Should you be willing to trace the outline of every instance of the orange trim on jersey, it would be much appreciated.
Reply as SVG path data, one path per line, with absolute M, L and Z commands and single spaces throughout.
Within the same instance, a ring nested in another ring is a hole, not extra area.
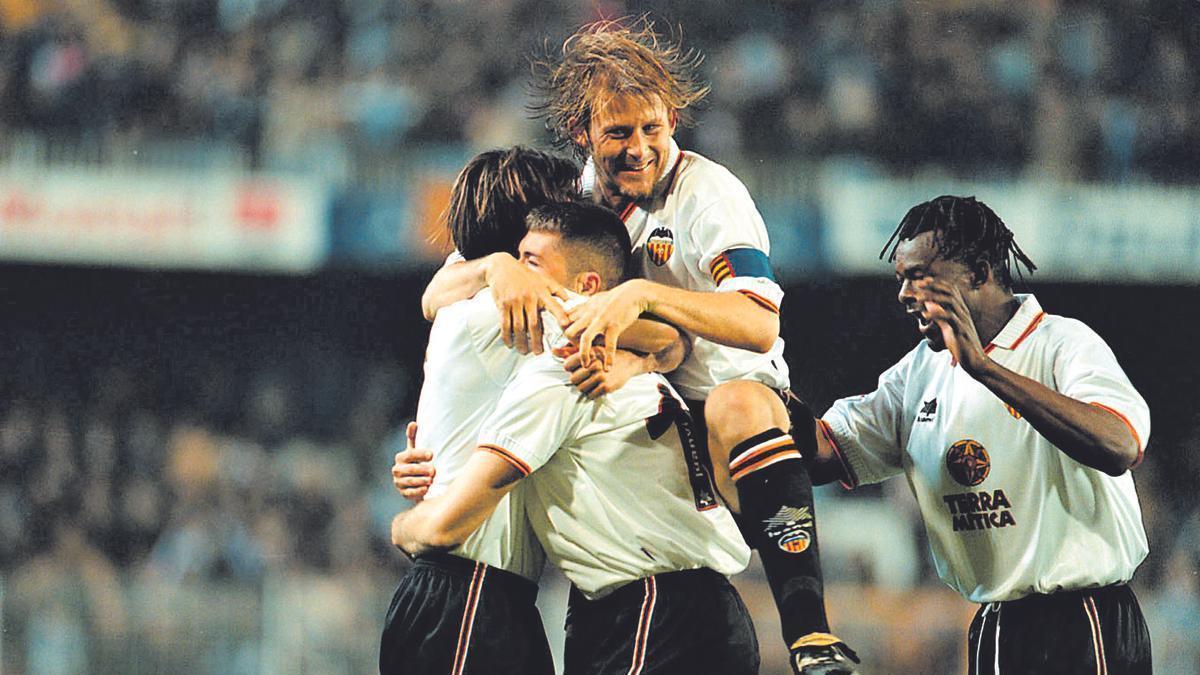
M 731 460 L 730 465 L 731 472 L 739 470 L 741 466 L 749 462 L 756 461 L 762 457 L 775 451 L 785 448 L 790 445 L 794 447 L 794 439 L 787 435 L 771 439 L 749 449 Z
M 802 460 L 802 457 L 797 450 L 792 449 L 779 452 L 758 461 L 735 472 L 731 471 L 731 478 L 735 483 L 752 473 L 780 462 L 790 460 Z
M 844 488 L 848 490 L 852 489 L 858 485 L 858 480 L 853 470 L 845 458 L 844 454 L 836 440 L 828 423 L 821 419 L 817 419 L 816 422 L 823 435 L 830 444 L 833 450 L 835 455 L 843 469 L 845 480 L 839 480 L 839 482 Z
M 628 220 L 628 219 L 636 208 L 636 202 L 631 201 L 623 208 L 619 215 L 620 219 L 624 222 Z
M 737 292 L 745 295 L 761 306 L 776 314 L 780 313 L 779 307 L 765 298 L 751 291 L 743 289 L 738 289 Z
M 673 193 L 674 190 L 678 183 L 678 178 L 681 171 L 679 171 L 685 158 L 685 153 L 681 150 L 670 173 L 668 188 L 663 196 L 666 197 Z
M 1011 350 L 1015 350 L 1037 327 L 1045 317 L 1046 313 L 1043 311 L 1038 314 L 1031 322 L 1029 326 L 1025 330 L 1012 344 L 1009 348 Z
M 505 448 L 490 444 L 480 444 L 477 449 L 491 452 L 511 465 L 523 476 L 529 476 L 532 472 L 531 467 L 525 462 Z
M 1004 348 L 1010 350 L 1014 350 L 1035 330 L 1047 314 L 1043 311 L 1034 317 L 1026 328 L 1010 345 Z M 984 353 L 988 354 L 998 346 L 993 341 L 984 347 Z
M 1096 407 L 1112 414 L 1121 420 L 1128 428 L 1132 434 L 1138 449 L 1138 454 L 1132 466 L 1135 467 L 1141 463 L 1144 453 L 1144 449 L 1141 441 L 1140 436 L 1129 419 L 1122 413 L 1101 403 L 1091 402 L 1089 405 Z

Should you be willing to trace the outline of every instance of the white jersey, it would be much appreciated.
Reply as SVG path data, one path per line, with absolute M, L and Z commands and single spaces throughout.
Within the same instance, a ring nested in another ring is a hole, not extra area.
M 777 314 L 784 294 L 774 279 L 769 263 L 769 242 L 765 225 L 745 186 L 724 167 L 697 154 L 681 151 L 672 139 L 667 164 L 670 168 L 656 189 L 656 198 L 628 206 L 621 215 L 630 233 L 635 263 L 643 278 L 669 286 L 700 292 L 740 292 Z M 780 338 L 766 355 L 721 345 L 693 336 L 691 356 L 668 377 L 683 396 L 690 400 L 704 400 L 715 386 L 732 380 L 756 380 L 776 389 L 788 388 L 788 369 L 783 357 L 784 342 Z M 585 191 L 591 190 L 595 174 L 590 161 L 584 175 Z
M 934 352 L 924 340 L 899 362 L 880 376 L 878 389 L 869 395 L 838 400 L 824 416 L 822 425 L 844 460 L 854 483 L 873 483 L 900 473 L 906 474 L 925 522 L 936 567 L 941 579 L 971 601 L 982 603 L 1013 600 L 1032 594 L 1097 587 L 1129 580 L 1149 550 L 1131 472 L 1114 477 L 1079 463 L 1050 443 L 1013 409 L 954 364 L 949 350 Z M 1064 395 L 1109 411 L 1126 423 L 1143 451 L 1150 432 L 1149 410 L 1102 339 L 1078 320 L 1045 314 L 1033 295 L 1019 295 L 1020 309 L 987 348 L 991 358 L 1004 367 L 1035 380 Z
M 492 410 L 524 356 L 503 344 L 500 334 L 500 317 L 489 288 L 472 297 L 440 309 L 431 328 L 424 367 L 424 379 L 417 411 L 417 447 L 434 449 L 435 479 L 428 493 L 431 498 L 441 494 L 462 471 L 474 451 L 481 424 Z M 506 496 L 489 519 L 459 547 L 451 552 L 458 556 L 482 562 L 536 581 L 544 565 L 544 553 L 528 525 L 523 506 L 523 490 L 518 489 Z
M 547 352 L 524 363 L 480 432 L 479 445 L 495 452 L 529 478 L 524 481 L 529 519 L 551 561 L 589 598 L 598 598 L 633 580 L 671 571 L 708 568 L 729 576 L 746 567 L 750 554 L 728 510 L 719 503 L 701 505 L 688 476 L 685 447 L 697 453 L 695 444 L 681 442 L 681 435 L 692 433 L 684 405 L 662 376 L 645 374 L 633 378 L 621 389 L 591 402 L 571 385 L 561 362 Z

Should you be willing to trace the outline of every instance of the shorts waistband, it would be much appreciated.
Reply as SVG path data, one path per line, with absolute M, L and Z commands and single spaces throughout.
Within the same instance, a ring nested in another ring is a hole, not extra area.
M 985 604 L 1009 607 L 1023 607 L 1036 606 L 1047 603 L 1055 603 L 1090 597 L 1102 599 L 1119 595 L 1124 595 L 1130 592 L 1126 581 L 1111 585 L 1069 590 L 1061 590 L 1050 593 L 1037 593 L 1013 600 Z
M 517 574 L 480 562 L 445 553 L 431 553 L 417 556 L 414 561 L 414 567 L 423 567 L 437 569 L 469 582 L 473 579 L 478 568 L 484 570 L 484 592 L 491 588 L 501 589 L 503 592 L 511 594 L 518 599 L 532 604 L 536 599 L 539 585 Z
M 619 587 L 607 595 L 595 600 L 587 600 L 581 591 L 573 585 L 570 590 L 570 603 L 584 602 L 596 605 L 611 603 L 620 604 L 631 602 L 641 602 L 646 591 L 646 582 L 652 580 L 658 589 L 669 589 L 694 587 L 700 584 L 728 584 L 728 579 L 720 573 L 708 568 L 699 568 L 687 570 L 665 572 L 629 582 Z

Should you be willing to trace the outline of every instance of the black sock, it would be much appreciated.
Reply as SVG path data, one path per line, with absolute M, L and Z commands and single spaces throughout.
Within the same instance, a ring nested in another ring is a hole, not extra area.
M 802 636 L 815 632 L 827 633 L 829 629 L 824 606 L 824 594 L 814 516 L 812 485 L 805 465 L 792 437 L 776 427 L 739 443 L 730 454 L 730 473 L 735 483 L 741 507 L 738 523 L 749 545 L 758 551 L 780 614 L 783 636 L 789 646 Z

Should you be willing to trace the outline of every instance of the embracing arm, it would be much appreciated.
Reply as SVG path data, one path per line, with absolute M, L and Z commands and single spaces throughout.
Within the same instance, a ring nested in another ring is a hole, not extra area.
M 779 315 L 763 306 L 741 292 L 711 292 L 691 291 L 643 281 L 643 297 L 647 312 L 681 328 L 685 331 L 721 345 L 763 353 L 770 351 L 779 335 L 780 327 Z
M 779 335 L 780 324 L 778 314 L 742 292 L 702 292 L 679 289 L 641 279 L 634 279 L 623 283 L 609 291 L 600 292 L 568 312 L 570 323 L 565 330 L 568 338 L 580 345 L 585 363 L 591 364 L 593 344 L 602 336 L 609 363 L 615 355 L 616 342 L 628 327 L 643 313 L 651 314 L 678 327 L 683 331 L 723 345 L 764 353 L 771 349 Z
M 504 496 L 514 488 L 521 475 L 513 466 L 490 451 L 476 451 L 462 472 L 443 495 L 425 500 L 411 509 L 397 515 L 392 521 L 391 534 L 393 544 L 414 556 L 425 553 L 450 550 L 460 545 L 486 521 Z
M 501 316 L 501 337 L 505 344 L 516 349 L 521 353 L 541 353 L 543 348 L 543 329 L 540 312 L 544 308 L 562 323 L 568 316 L 554 297 L 566 299 L 566 292 L 562 286 L 547 276 L 533 271 L 508 254 L 501 252 L 473 260 L 450 264 L 439 270 L 427 287 L 422 297 L 422 310 L 426 319 L 432 321 L 440 308 L 457 301 L 472 297 L 485 287 L 490 287 Z
M 445 265 L 436 273 L 427 286 L 421 298 L 422 313 L 427 321 L 433 321 L 441 308 L 462 300 L 472 297 L 487 285 L 487 270 L 494 256 L 507 255 L 500 253 L 482 258 Z

